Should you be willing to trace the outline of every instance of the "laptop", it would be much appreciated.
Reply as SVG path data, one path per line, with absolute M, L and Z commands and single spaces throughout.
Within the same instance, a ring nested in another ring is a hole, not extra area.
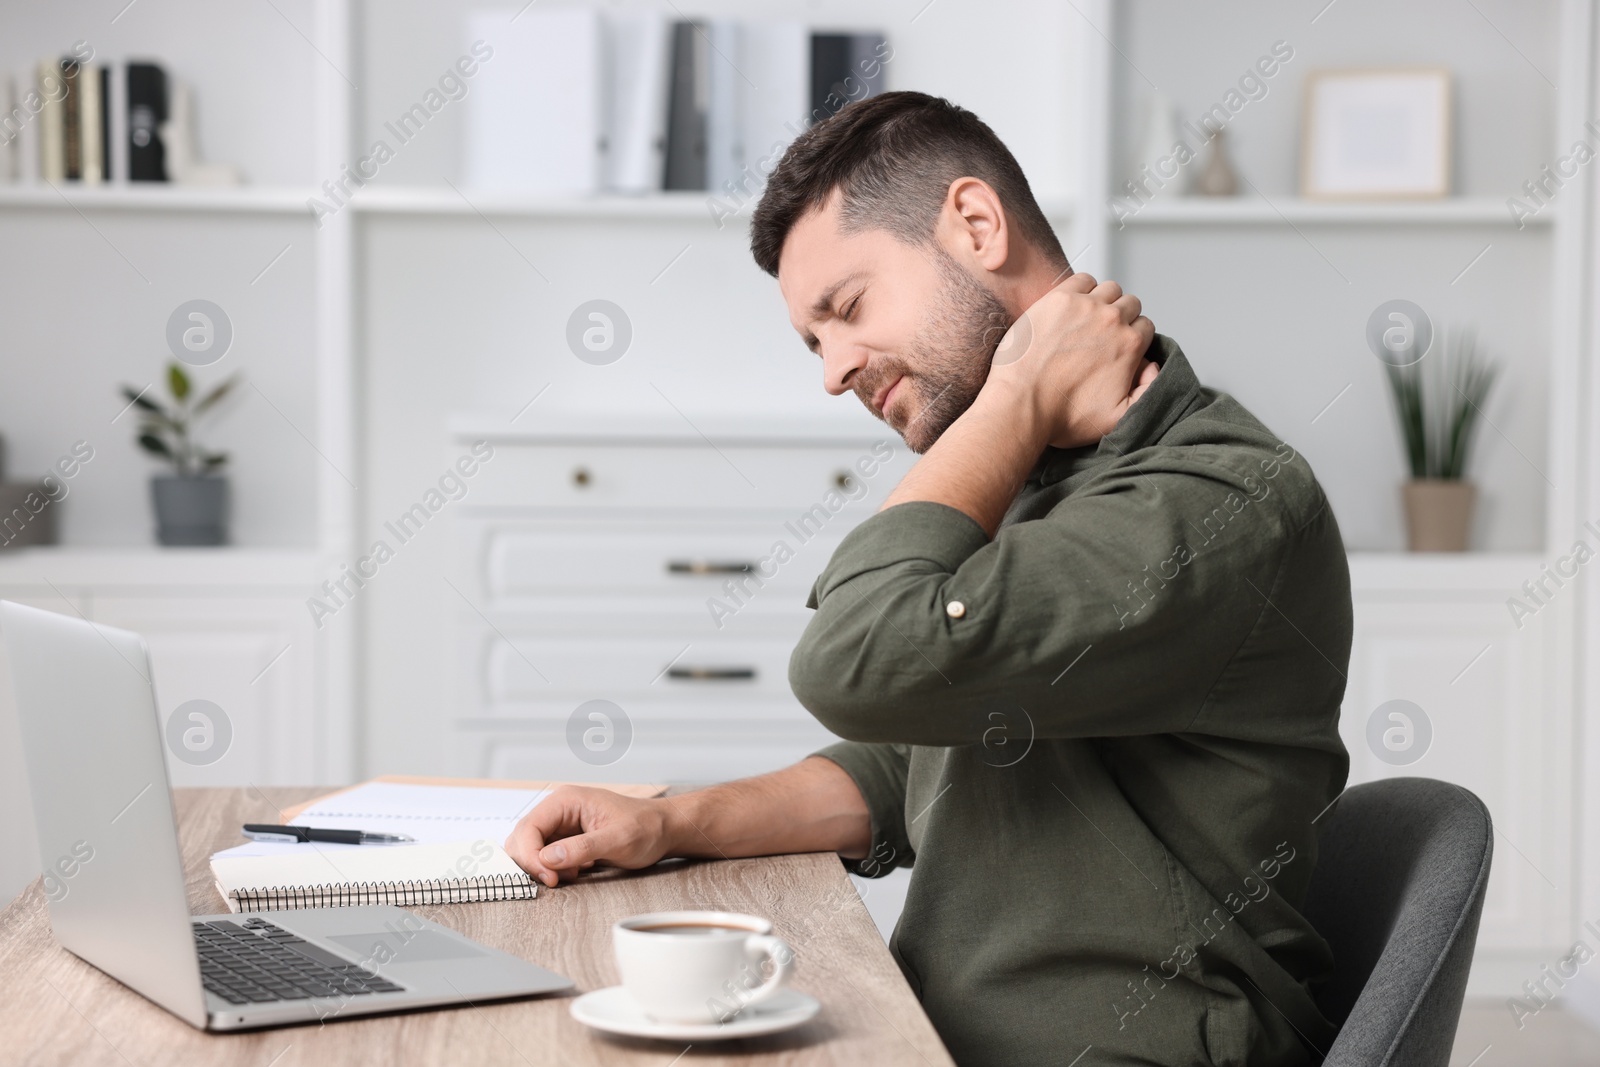
M 54 935 L 61 946 L 197 1028 L 221 1031 L 321 1021 L 400 1010 L 528 996 L 569 990 L 571 980 L 481 944 L 399 907 L 370 906 L 191 916 L 189 910 L 148 650 L 138 634 L 0 600 L 0 625 L 9 655 Z

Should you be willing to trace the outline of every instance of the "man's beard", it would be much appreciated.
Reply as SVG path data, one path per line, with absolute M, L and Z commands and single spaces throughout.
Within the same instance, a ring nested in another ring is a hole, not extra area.
M 923 454 L 974 401 L 986 381 L 997 346 L 1014 319 L 994 294 L 964 270 L 944 249 L 934 245 L 932 250 L 943 284 L 921 327 L 908 346 L 908 361 L 886 356 L 873 368 L 870 378 L 859 373 L 853 389 L 870 411 L 878 390 L 904 375 L 893 408 L 907 421 L 898 426 L 886 412 L 879 416 L 901 435 L 911 452 Z

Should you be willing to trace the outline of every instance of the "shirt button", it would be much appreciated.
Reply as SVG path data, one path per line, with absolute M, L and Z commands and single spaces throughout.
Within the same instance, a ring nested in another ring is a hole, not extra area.
M 946 609 L 947 614 L 950 618 L 957 619 L 961 618 L 965 615 L 966 611 L 965 605 L 960 601 L 952 601 L 947 604 Z

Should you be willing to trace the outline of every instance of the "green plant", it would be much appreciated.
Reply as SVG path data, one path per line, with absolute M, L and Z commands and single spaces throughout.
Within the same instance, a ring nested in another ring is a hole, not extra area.
M 1385 365 L 1413 479 L 1463 480 L 1470 448 L 1479 422 L 1483 419 L 1482 409 L 1499 368 L 1478 358 L 1475 333 L 1462 328 L 1446 341 L 1432 361 L 1424 359 L 1404 367 Z
M 180 478 L 203 476 L 219 470 L 228 460 L 226 453 L 208 451 L 193 438 L 192 431 L 237 385 L 240 377 L 236 374 L 228 377 L 197 399 L 190 379 L 178 362 L 171 362 L 166 369 L 166 382 L 173 401 L 170 405 L 163 405 L 143 395 L 150 387 L 140 390 L 127 385 L 121 386 L 124 397 L 139 410 L 138 444 L 146 451 L 170 463 Z

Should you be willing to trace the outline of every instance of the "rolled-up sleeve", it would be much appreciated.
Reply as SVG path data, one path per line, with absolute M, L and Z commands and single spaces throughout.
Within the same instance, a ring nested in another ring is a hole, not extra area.
M 903 745 L 840 742 L 813 753 L 835 763 L 852 778 L 869 808 L 872 826 L 872 841 L 867 856 L 861 859 L 845 861 L 848 871 L 865 877 L 879 877 L 898 867 L 913 865 L 914 855 L 908 836 L 904 812 L 911 747 Z
M 1147 462 L 1109 475 L 1037 519 L 1004 526 L 992 542 L 970 516 L 944 504 L 922 501 L 891 506 L 848 533 L 814 586 L 809 606 L 817 608 L 790 660 L 790 684 L 801 703 L 837 736 L 856 741 L 948 746 L 982 742 L 1000 713 L 1013 725 L 1026 721 L 1034 736 L 1060 738 L 1182 732 L 1195 720 L 1208 693 L 1261 614 L 1292 531 L 1273 492 L 1249 499 L 1245 486 L 1266 484 L 1237 472 L 1196 465 L 1178 471 Z

